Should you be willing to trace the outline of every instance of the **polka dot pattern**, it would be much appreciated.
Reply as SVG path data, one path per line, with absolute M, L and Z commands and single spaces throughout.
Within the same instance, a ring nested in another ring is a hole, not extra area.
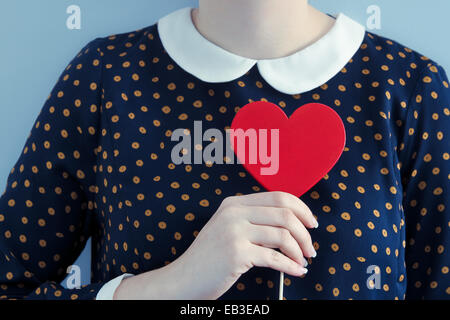
M 192 132 L 194 120 L 202 120 L 203 130 L 211 128 L 227 129 L 239 108 L 250 102 L 262 100 L 276 103 L 289 115 L 302 105 L 312 102 L 327 104 L 339 113 L 346 126 L 347 142 L 344 153 L 334 168 L 302 198 L 317 217 L 321 227 L 310 232 L 319 256 L 309 261 L 309 274 L 299 278 L 285 276 L 285 299 L 413 299 L 450 297 L 449 265 L 450 257 L 449 161 L 450 95 L 445 72 L 438 64 L 396 42 L 368 33 L 358 51 L 339 74 L 318 88 L 300 95 L 286 95 L 271 88 L 254 67 L 242 77 L 227 83 L 205 83 L 184 71 L 167 55 L 159 38 L 156 24 L 140 30 L 96 39 L 84 47 L 63 72 L 36 120 L 20 157 L 8 177 L 6 189 L 0 200 L 0 298 L 93 299 L 104 283 L 125 272 L 137 274 L 163 266 L 178 258 L 189 246 L 226 196 L 265 191 L 239 164 L 173 164 L 171 158 L 172 132 L 180 127 Z M 241 277 L 221 299 L 276 299 L 278 292 L 278 271 L 255 267 Z M 66 268 L 74 262 L 90 236 L 93 244 L 92 284 L 78 290 L 66 290 L 57 284 L 65 277 Z

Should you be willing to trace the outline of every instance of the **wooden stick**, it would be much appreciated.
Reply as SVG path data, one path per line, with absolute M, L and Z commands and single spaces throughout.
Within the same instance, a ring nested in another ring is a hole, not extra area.
M 279 289 L 279 300 L 283 300 L 284 281 L 284 272 L 280 272 L 280 276 Z

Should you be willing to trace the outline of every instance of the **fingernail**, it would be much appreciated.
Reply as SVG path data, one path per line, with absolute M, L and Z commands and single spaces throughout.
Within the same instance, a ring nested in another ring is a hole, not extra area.
M 317 253 L 313 248 L 314 252 L 313 250 L 313 255 L 310 257 L 315 258 L 317 255 Z
M 302 276 L 308 272 L 308 268 L 307 270 L 306 268 L 301 266 L 302 265 L 299 265 L 299 269 L 300 275 L 298 276 Z
M 308 262 L 305 258 L 305 262 L 304 267 L 307 267 L 308 266 Z
M 317 229 L 319 225 L 318 221 L 316 219 L 315 222 L 314 228 L 316 228 Z

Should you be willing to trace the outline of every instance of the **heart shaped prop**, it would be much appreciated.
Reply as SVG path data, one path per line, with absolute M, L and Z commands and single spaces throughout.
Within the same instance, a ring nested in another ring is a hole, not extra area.
M 316 103 L 307 104 L 299 108 L 288 118 L 282 109 L 275 104 L 261 101 L 248 104 L 239 110 L 232 122 L 230 133 L 230 139 L 231 145 L 239 160 L 250 174 L 263 186 L 269 191 L 284 191 L 300 197 L 318 182 L 329 172 L 339 159 L 345 146 L 346 137 L 344 125 L 338 114 L 328 106 Z

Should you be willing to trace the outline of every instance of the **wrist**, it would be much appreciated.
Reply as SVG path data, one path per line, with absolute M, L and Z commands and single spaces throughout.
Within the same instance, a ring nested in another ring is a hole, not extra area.
M 113 296 L 113 300 L 165 300 L 176 299 L 179 294 L 179 289 L 180 285 L 178 276 L 171 266 L 172 264 L 128 278 L 124 278 L 116 289 Z

